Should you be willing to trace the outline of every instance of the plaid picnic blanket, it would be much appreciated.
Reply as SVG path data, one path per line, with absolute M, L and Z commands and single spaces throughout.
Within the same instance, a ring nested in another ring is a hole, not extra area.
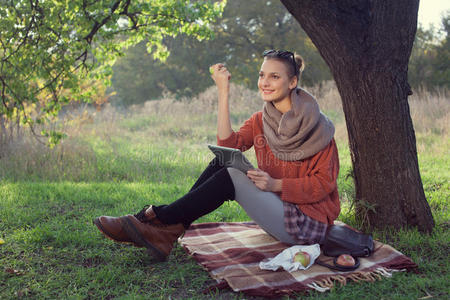
M 218 283 L 209 287 L 205 291 L 217 288 L 221 289 L 230 287 L 234 292 L 242 292 L 248 295 L 257 296 L 275 297 L 313 289 L 323 292 L 329 290 L 336 282 L 344 286 L 348 280 L 359 281 L 372 281 L 392 276 L 393 272 L 412 270 L 418 267 L 412 260 L 388 245 L 375 240 L 375 251 L 369 258 L 360 258 L 360 267 L 352 272 L 345 272 L 335 271 L 315 264 L 307 270 L 289 273 L 281 269 L 275 272 L 259 269 L 260 261 L 274 257 L 289 246 L 278 241 L 265 232 L 257 224 L 250 222 L 232 222 L 230 223 L 210 223 L 192 224 L 180 241 L 185 250 L 200 264 L 204 267 Z M 321 255 L 319 259 L 332 265 L 332 258 Z M 335 222 L 342 225 L 343 223 Z

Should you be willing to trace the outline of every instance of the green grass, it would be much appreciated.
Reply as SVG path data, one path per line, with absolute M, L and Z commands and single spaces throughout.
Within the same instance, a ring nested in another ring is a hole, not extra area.
M 167 263 L 153 264 L 145 251 L 127 246 L 115 244 L 99 235 L 98 231 L 92 224 L 92 218 L 102 214 L 116 215 L 138 210 L 146 203 L 161 203 L 166 199 L 182 194 L 182 189 L 188 187 L 175 185 L 132 183 L 123 184 L 107 183 L 30 183 L 4 183 L 1 189 L 2 201 L 0 217 L 2 221 L 1 231 L 6 243 L 0 248 L 2 269 L 7 268 L 18 270 L 23 274 L 17 276 L 0 271 L 0 298 L 14 298 L 15 293 L 22 293 L 32 298 L 85 298 L 89 296 L 95 298 L 131 295 L 152 298 L 166 298 L 173 293 L 182 293 L 180 289 L 187 281 L 195 287 L 201 287 L 210 279 L 192 260 L 178 248 Z M 209 220 L 221 220 L 219 213 Z M 231 217 L 225 213 L 223 218 Z M 167 268 L 168 263 L 173 267 Z
M 215 143 L 215 116 L 193 117 L 169 117 L 141 116 L 121 119 L 115 123 L 97 123 L 84 125 L 80 132 L 73 132 L 60 146 L 50 150 L 28 141 L 0 160 L 0 237 L 6 241 L 0 248 L 0 299 L 26 298 L 31 299 L 203 299 L 254 299 L 226 290 L 202 295 L 202 290 L 215 282 L 178 245 L 167 262 L 155 263 L 143 249 L 114 243 L 103 237 L 92 223 L 92 219 L 101 215 L 118 216 L 139 211 L 144 205 L 169 203 L 186 193 L 213 156 L 206 148 L 206 143 Z M 437 224 L 432 235 L 423 235 L 414 230 L 391 232 L 374 232 L 374 237 L 391 245 L 414 260 L 419 266 L 418 273 L 398 272 L 391 278 L 371 283 L 350 283 L 343 287 L 337 286 L 327 293 L 310 292 L 306 299 L 417 299 L 431 295 L 435 299 L 448 299 L 450 292 L 448 280 L 450 240 L 449 221 L 450 169 L 449 140 L 441 135 L 417 133 L 419 162 L 425 192 Z M 354 194 L 349 150 L 345 142 L 337 141 L 341 166 L 338 182 L 343 208 L 339 219 L 351 225 L 358 226 L 349 208 Z M 249 218 L 235 202 L 227 202 L 216 211 L 202 218 L 197 222 L 218 221 L 243 221 Z M 235 127 L 249 115 L 239 114 L 233 117 Z M 251 150 L 248 156 L 255 163 L 255 158 Z

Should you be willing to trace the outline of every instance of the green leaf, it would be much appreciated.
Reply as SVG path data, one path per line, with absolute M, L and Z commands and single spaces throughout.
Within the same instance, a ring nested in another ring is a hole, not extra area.
M 56 116 L 63 105 L 73 100 L 89 101 L 86 92 L 80 86 L 91 72 L 97 80 L 107 83 L 112 73 L 111 66 L 126 48 L 135 45 L 145 39 L 149 40 L 148 49 L 154 57 L 162 61 L 166 61 L 170 53 L 163 43 L 164 37 L 173 37 L 181 33 L 191 34 L 198 38 L 208 38 L 212 34 L 208 25 L 221 15 L 226 2 L 196 1 L 181 0 L 133 1 L 128 2 L 117 0 L 91 1 L 77 0 L 52 0 L 50 1 L 3 1 L 0 8 L 0 33 L 2 68 L 0 91 L 4 91 L 2 100 L 10 107 L 16 107 L 23 112 L 24 103 L 46 102 L 39 113 L 50 116 Z M 0 115 L 9 119 L 14 115 L 11 109 L 1 109 Z M 64 135 L 46 133 L 53 143 L 57 143 Z

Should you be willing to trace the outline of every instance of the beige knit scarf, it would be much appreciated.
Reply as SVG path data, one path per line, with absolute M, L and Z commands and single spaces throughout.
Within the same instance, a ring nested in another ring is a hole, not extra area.
M 263 109 L 263 124 L 264 134 L 270 148 L 273 153 L 278 159 L 286 161 L 292 161 L 305 159 L 314 155 L 327 146 L 333 137 L 335 130 L 334 126 L 330 120 L 320 111 L 318 104 L 314 97 L 301 88 L 296 88 L 291 93 L 292 109 L 283 114 L 275 108 L 272 102 L 265 102 Z

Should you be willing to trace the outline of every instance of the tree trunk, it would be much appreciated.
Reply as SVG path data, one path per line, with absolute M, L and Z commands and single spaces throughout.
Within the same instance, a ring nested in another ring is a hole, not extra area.
M 6 141 L 6 128 L 4 124 L 4 118 L 0 113 L 0 158 L 2 158 L 5 151 Z
M 387 227 L 399 228 L 416 226 L 420 231 L 429 232 L 433 229 L 434 223 L 430 208 L 425 197 L 418 166 L 415 135 L 407 98 L 411 93 L 407 78 L 408 63 L 417 26 L 418 0 L 342 0 L 338 1 L 324 0 L 280 0 L 297 20 L 311 39 L 330 68 L 342 99 L 348 132 L 356 192 L 356 214 L 367 231 L 372 227 L 380 229 Z

